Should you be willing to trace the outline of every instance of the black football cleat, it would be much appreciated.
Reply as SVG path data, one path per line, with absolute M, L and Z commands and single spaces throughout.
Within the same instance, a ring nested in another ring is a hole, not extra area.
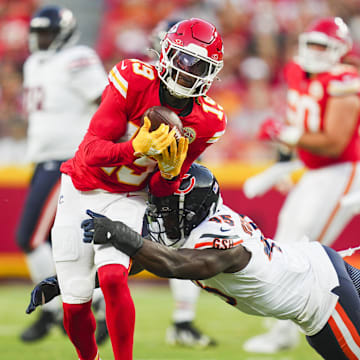
M 45 337 L 50 331 L 53 326 L 57 324 L 56 314 L 52 312 L 42 310 L 36 321 L 26 329 L 23 332 L 20 336 L 21 340 L 25 342 L 31 342 L 39 340 Z
M 96 342 L 98 345 L 102 345 L 107 339 L 109 336 L 106 321 L 105 319 L 101 320 L 97 320 L 97 324 L 95 336 L 96 336 Z

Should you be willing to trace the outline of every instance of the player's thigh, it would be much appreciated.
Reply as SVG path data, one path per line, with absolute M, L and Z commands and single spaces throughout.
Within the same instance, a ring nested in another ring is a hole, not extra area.
M 278 226 L 275 239 L 281 241 L 299 241 L 303 236 L 307 236 L 312 240 L 317 240 L 324 228 L 341 198 L 349 178 L 351 171 L 351 163 L 338 166 L 338 165 L 315 170 L 308 171 L 300 180 L 293 191 L 288 196 L 280 212 Z
M 117 198 L 106 207 L 102 213 L 106 216 L 113 220 L 122 221 L 135 231 L 141 234 L 143 222 L 143 218 L 146 206 L 145 198 L 143 193 L 139 193 L 139 195 L 130 196 L 124 195 L 117 195 Z M 130 264 L 130 258 L 125 254 L 116 249 L 111 245 L 94 245 L 95 253 L 95 264 L 97 268 L 109 264 L 121 264 L 128 268 Z
M 62 175 L 62 179 L 57 212 L 52 232 L 52 246 L 54 259 L 63 301 L 67 303 L 84 303 L 91 299 L 94 286 L 95 277 L 94 268 L 94 253 L 93 244 L 87 244 L 82 241 L 83 233 L 81 227 L 81 222 L 87 217 L 82 202 L 82 193 L 74 188 L 70 178 L 66 175 Z
M 61 162 L 52 162 L 53 166 L 51 170 L 45 168 L 45 164 L 38 164 L 35 169 L 26 200 L 23 209 L 17 232 L 17 240 L 19 245 L 25 250 L 29 250 L 39 245 L 47 239 L 49 234 L 48 230 L 51 225 L 55 215 L 59 187 L 60 173 L 59 169 Z M 35 233 L 37 239 L 33 238 Z

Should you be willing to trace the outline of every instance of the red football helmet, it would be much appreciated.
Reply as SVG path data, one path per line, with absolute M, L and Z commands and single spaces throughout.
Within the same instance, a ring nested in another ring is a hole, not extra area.
M 299 63 L 304 70 L 310 73 L 319 73 L 329 71 L 335 64 L 339 63 L 341 59 L 352 47 L 352 41 L 348 27 L 340 17 L 333 17 L 329 18 L 322 18 L 314 23 L 299 36 L 299 55 L 298 59 Z M 323 50 L 317 49 L 310 45 L 319 45 L 323 47 Z
M 223 45 L 221 37 L 213 25 L 201 19 L 193 18 L 192 19 L 181 21 L 174 25 L 167 33 L 162 41 L 162 45 L 158 68 L 159 77 L 167 87 L 171 94 L 181 98 L 202 96 L 206 94 L 215 78 L 223 66 Z

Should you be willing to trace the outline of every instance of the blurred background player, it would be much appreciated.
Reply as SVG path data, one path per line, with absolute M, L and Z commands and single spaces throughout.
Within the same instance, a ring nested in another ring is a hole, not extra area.
M 325 245 L 332 246 L 337 237 L 353 216 L 353 212 L 340 204 L 342 197 L 356 191 L 360 186 L 360 140 L 358 130 L 360 115 L 360 78 L 356 68 L 341 62 L 343 57 L 351 50 L 352 42 L 347 26 L 340 17 L 320 18 L 308 27 L 306 31 L 299 36 L 299 46 L 298 57 L 287 68 L 288 99 L 287 124 L 271 119 L 267 120 L 261 125 L 260 138 L 272 140 L 296 150 L 298 156 L 308 170 L 298 183 L 288 195 L 279 215 L 277 230 L 274 239 L 282 243 L 299 241 L 306 235 L 310 240 L 320 242 Z M 298 334 L 293 324 L 287 321 L 278 321 L 269 333 L 252 338 L 244 344 L 244 349 L 251 352 L 273 353 L 279 350 L 295 346 L 298 341 Z
M 111 218 L 124 221 L 136 231 L 141 232 L 146 203 L 147 186 L 154 195 L 164 196 L 176 190 L 190 166 L 206 148 L 217 141 L 225 131 L 226 118 L 222 108 L 214 100 L 205 96 L 223 65 L 223 46 L 221 37 L 213 25 L 201 19 L 193 18 L 174 25 L 167 33 L 163 41 L 159 62 L 156 67 L 135 59 L 123 60 L 113 67 L 109 74 L 109 83 L 103 93 L 101 104 L 93 116 L 88 129 L 74 157 L 62 164 L 60 199 L 52 232 L 53 253 L 63 301 L 64 327 L 81 360 L 91 360 L 99 358 L 97 345 L 94 337 L 95 321 L 91 309 L 91 299 L 94 288 L 95 268 L 98 272 L 100 286 L 104 295 L 106 306 L 106 320 L 115 360 L 132 360 L 135 310 L 127 282 L 130 257 L 109 246 L 84 246 L 79 225 L 85 218 L 85 208 L 93 207 Z M 185 136 L 175 141 L 175 131 L 163 124 L 156 130 L 149 133 L 150 121 L 146 116 L 141 127 L 142 117 L 145 111 L 155 105 L 163 105 L 176 112 L 183 123 Z
M 174 308 L 172 316 L 173 324 L 167 329 L 165 338 L 166 342 L 172 345 L 178 344 L 179 345 L 203 347 L 216 345 L 216 342 L 208 336 L 202 333 L 203 332 L 194 325 L 196 313 L 196 306 L 200 293 L 200 288 L 196 287 L 191 281 L 187 280 L 173 279 L 169 279 L 170 288 L 174 302 Z M 162 21 L 155 27 L 150 36 L 151 48 L 150 56 L 154 57 L 154 62 L 156 62 L 161 52 L 161 43 L 169 29 L 181 20 L 179 19 L 166 19 Z
M 17 243 L 25 253 L 32 281 L 36 282 L 55 271 L 49 239 L 50 231 L 55 215 L 60 186 L 60 164 L 72 156 L 86 131 L 91 117 L 100 101 L 101 94 L 107 83 L 106 73 L 96 53 L 89 47 L 76 44 L 79 37 L 76 20 L 72 12 L 68 9 L 55 6 L 44 6 L 37 11 L 31 19 L 29 33 L 29 47 L 31 54 L 26 61 L 23 68 L 24 76 L 23 85 L 26 96 L 25 100 L 28 119 L 27 154 L 28 161 L 34 162 L 35 167 L 26 201 L 17 231 Z M 62 320 L 61 305 L 57 300 L 45 305 L 38 319 L 20 335 L 23 341 L 35 341 L 45 336 L 56 322 Z M 101 324 L 105 326 L 104 319 Z

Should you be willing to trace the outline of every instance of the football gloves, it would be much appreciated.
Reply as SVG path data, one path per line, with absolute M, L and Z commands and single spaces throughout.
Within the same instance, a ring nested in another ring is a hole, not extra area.
M 83 241 L 87 243 L 93 242 L 95 244 L 111 244 L 117 249 L 131 257 L 134 256 L 143 244 L 143 240 L 141 236 L 125 224 L 119 221 L 113 221 L 108 218 L 89 210 L 85 211 L 92 219 L 87 219 L 82 222 L 81 226 L 84 230 L 84 234 Z
M 35 286 L 31 293 L 30 302 L 26 310 L 26 313 L 29 314 L 33 312 L 37 306 L 42 305 L 48 302 L 60 294 L 60 290 L 58 282 L 57 276 L 51 276 L 42 281 Z
M 136 136 L 133 140 L 132 143 L 134 150 L 134 155 L 137 156 L 152 156 L 160 154 L 162 151 L 168 147 L 175 137 L 175 128 L 169 132 L 169 125 L 162 124 L 154 131 L 150 132 L 151 122 L 149 118 L 145 116 L 143 125 Z
M 176 177 L 180 174 L 182 166 L 186 158 L 188 149 L 188 138 L 181 137 L 178 142 L 174 139 L 171 143 L 169 148 L 164 149 L 160 155 L 154 157 L 157 161 L 162 177 L 168 180 L 170 180 Z
M 278 120 L 271 118 L 267 118 L 261 125 L 257 137 L 261 140 L 269 140 L 278 141 L 283 143 L 289 146 L 295 146 L 298 142 L 303 132 L 297 127 L 288 125 Z

